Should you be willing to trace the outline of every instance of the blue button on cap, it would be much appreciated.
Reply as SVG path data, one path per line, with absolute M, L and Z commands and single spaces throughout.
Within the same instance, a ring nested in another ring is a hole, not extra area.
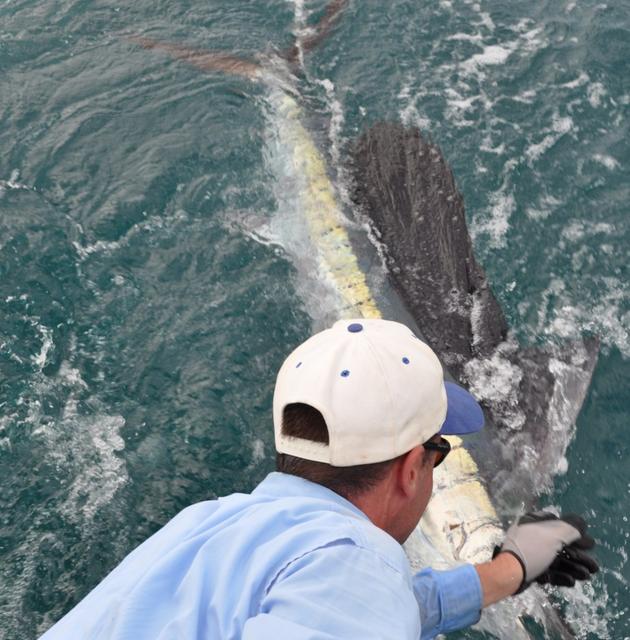
M 363 330 L 363 325 L 359 323 L 352 323 L 347 328 L 349 332 L 355 333 L 359 332 Z

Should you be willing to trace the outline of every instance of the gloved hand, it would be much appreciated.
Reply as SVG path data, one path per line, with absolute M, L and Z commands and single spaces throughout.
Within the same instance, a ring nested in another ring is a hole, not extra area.
M 534 513 L 527 513 L 509 528 L 502 546 L 495 549 L 494 557 L 501 552 L 508 552 L 515 556 L 522 565 L 524 576 L 523 581 L 517 593 L 522 592 L 535 580 L 541 584 L 547 583 L 558 586 L 574 586 L 576 580 L 586 580 L 599 570 L 598 564 L 584 551 L 594 548 L 595 542 L 592 537 L 586 533 L 587 526 L 584 520 L 579 516 L 572 514 L 559 518 L 551 513 L 542 511 Z

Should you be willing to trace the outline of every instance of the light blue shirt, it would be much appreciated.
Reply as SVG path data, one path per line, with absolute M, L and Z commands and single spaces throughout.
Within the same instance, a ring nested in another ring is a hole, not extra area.
M 348 501 L 324 487 L 288 474 L 272 473 L 250 494 L 237 494 L 189 506 L 126 557 L 92 592 L 43 636 L 41 640 L 261 640 L 268 639 L 317 640 L 348 639 L 417 640 L 471 625 L 479 619 L 483 595 L 476 569 L 468 564 L 449 571 L 424 570 L 413 576 L 401 546 Z

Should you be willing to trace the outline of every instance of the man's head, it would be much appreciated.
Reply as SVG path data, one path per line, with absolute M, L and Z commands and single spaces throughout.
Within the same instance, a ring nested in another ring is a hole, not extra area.
M 438 434 L 461 434 L 476 431 L 483 426 L 483 415 L 476 401 L 463 388 L 444 382 L 442 368 L 435 354 L 404 325 L 384 320 L 361 319 L 337 322 L 332 328 L 317 334 L 299 346 L 285 361 L 278 374 L 274 396 L 274 423 L 278 470 L 300 476 L 328 487 L 364 509 L 375 500 L 384 513 L 368 513 L 373 520 L 398 538 L 409 533 L 423 512 L 431 493 L 433 465 L 441 454 L 429 443 L 440 439 Z M 416 521 L 404 523 L 411 517 Z

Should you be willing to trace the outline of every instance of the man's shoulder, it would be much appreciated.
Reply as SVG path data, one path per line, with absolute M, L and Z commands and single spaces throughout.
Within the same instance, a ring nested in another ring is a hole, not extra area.
M 305 485 L 301 479 L 286 477 L 282 474 L 272 474 L 273 478 L 264 481 L 250 494 L 236 493 L 210 501 L 196 503 L 183 510 L 158 533 L 156 543 L 165 550 L 170 546 L 186 546 L 189 553 L 191 548 L 184 542 L 194 540 L 195 554 L 216 556 L 222 550 L 238 548 L 263 570 L 274 573 L 298 558 L 313 551 L 333 546 L 342 547 L 350 545 L 356 548 L 357 552 L 372 555 L 405 577 L 410 575 L 409 565 L 401 545 L 388 534 L 376 526 L 358 509 L 348 501 L 322 487 Z
M 280 480 L 288 486 L 288 491 L 265 494 L 266 499 L 252 509 L 248 517 L 253 525 L 256 520 L 267 523 L 262 529 L 271 529 L 279 542 L 296 557 L 313 550 L 334 546 L 350 545 L 369 554 L 373 554 L 397 571 L 405 575 L 409 575 L 409 565 L 401 545 L 388 534 L 376 526 L 355 506 L 343 498 L 322 487 L 304 486 L 302 491 L 295 490 L 302 480 L 295 478 L 276 478 L 276 487 Z M 261 492 L 254 491 L 252 495 L 260 497 Z
M 361 537 L 355 541 L 356 546 L 375 554 L 384 562 L 397 571 L 406 577 L 410 576 L 410 569 L 408 560 L 401 545 L 391 536 L 366 519 L 361 525 Z

